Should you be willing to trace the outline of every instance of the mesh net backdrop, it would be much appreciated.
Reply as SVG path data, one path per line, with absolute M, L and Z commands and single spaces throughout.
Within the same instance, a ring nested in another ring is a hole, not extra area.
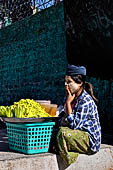
M 56 4 L 63 0 L 0 0 L 0 29 L 2 29 L 2 28 L 7 26 L 11 24 L 28 16 L 30 16 L 36 13 L 53 5 L 58 5 Z

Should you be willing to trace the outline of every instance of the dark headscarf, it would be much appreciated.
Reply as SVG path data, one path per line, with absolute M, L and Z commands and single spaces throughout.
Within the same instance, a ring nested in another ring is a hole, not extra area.
M 86 76 L 86 68 L 83 66 L 79 66 L 68 64 L 67 69 L 67 70 L 66 74 L 70 76 L 77 75 L 82 75 Z

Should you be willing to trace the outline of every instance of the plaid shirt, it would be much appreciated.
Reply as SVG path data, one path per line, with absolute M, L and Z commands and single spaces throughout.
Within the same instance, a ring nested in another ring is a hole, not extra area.
M 92 151 L 96 152 L 100 149 L 101 139 L 101 129 L 100 125 L 98 112 L 97 107 L 94 101 L 90 95 L 84 90 L 82 94 L 79 97 L 76 102 L 76 103 L 72 109 L 72 113 L 71 114 L 67 116 L 67 120 L 71 129 L 75 129 L 82 130 L 87 132 L 89 136 L 91 149 Z

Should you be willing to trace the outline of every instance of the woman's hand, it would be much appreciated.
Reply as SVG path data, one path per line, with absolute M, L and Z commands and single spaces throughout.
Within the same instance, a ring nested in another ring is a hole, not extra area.
M 65 86 L 66 90 L 66 111 L 67 115 L 71 114 L 72 112 L 71 102 L 74 100 L 75 96 L 76 95 L 72 95 L 69 89 L 68 85 Z
M 68 85 L 65 86 L 66 92 L 66 103 L 70 103 L 71 105 L 71 103 L 74 99 L 75 98 L 75 94 L 72 95 L 68 86 Z

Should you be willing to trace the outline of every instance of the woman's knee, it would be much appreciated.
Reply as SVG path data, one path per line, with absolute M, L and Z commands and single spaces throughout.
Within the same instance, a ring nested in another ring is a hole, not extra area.
M 58 130 L 57 137 L 56 135 L 57 140 L 62 137 L 64 136 L 65 132 L 65 127 L 60 127 L 59 132 Z

